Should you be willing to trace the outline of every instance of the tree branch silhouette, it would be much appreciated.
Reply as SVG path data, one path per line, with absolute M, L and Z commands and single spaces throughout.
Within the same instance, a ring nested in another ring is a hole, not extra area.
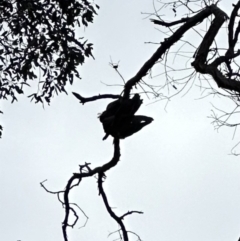
M 83 97 L 73 91 L 73 95 L 83 104 L 105 98 L 129 100 L 132 89 L 135 86 L 148 74 L 157 62 L 163 60 L 165 56 L 169 53 L 169 49 L 176 43 L 180 41 L 185 33 L 202 22 L 213 14 L 214 18 L 211 22 L 210 26 L 203 37 L 201 42 L 193 57 L 191 65 L 197 73 L 210 75 L 219 88 L 229 92 L 230 96 L 235 100 L 239 108 L 240 82 L 239 80 L 240 74 L 231 68 L 231 64 L 240 54 L 239 50 L 234 51 L 240 30 L 240 23 L 235 30 L 234 25 L 236 16 L 240 7 L 240 1 L 235 5 L 230 18 L 228 28 L 229 32 L 228 37 L 229 46 L 224 55 L 217 54 L 218 48 L 210 49 L 217 35 L 223 24 L 229 18 L 217 5 L 213 4 L 206 7 L 191 17 L 187 17 L 180 20 L 168 23 L 162 20 L 150 19 L 155 24 L 169 28 L 178 24 L 182 25 L 172 32 L 172 35 L 162 41 L 159 47 L 145 63 L 139 69 L 136 74 L 125 83 L 122 92 L 118 95 L 107 94 L 103 95 L 98 95 L 90 97 Z M 80 172 L 74 174 L 68 181 L 65 190 L 56 193 L 63 193 L 63 205 L 65 209 L 65 217 L 62 226 L 64 240 L 68 241 L 67 232 L 67 227 L 74 227 L 78 219 L 77 213 L 69 200 L 70 190 L 80 184 L 82 179 L 98 175 L 98 182 L 99 194 L 102 198 L 108 213 L 119 225 L 123 236 L 123 241 L 128 241 L 128 232 L 123 222 L 124 217 L 136 213 L 143 213 L 136 211 L 130 211 L 121 216 L 117 216 L 110 207 L 107 196 L 103 188 L 103 181 L 105 177 L 105 173 L 118 164 L 120 156 L 120 143 L 119 139 L 115 137 L 113 141 L 114 149 L 113 159 L 102 166 L 91 169 L 89 163 L 80 166 Z M 223 63 L 226 65 L 228 70 L 227 74 L 222 74 L 220 67 Z M 69 224 L 69 216 L 71 212 L 75 215 L 75 220 L 73 224 Z M 187 84 L 189 80 L 194 77 L 193 73 L 185 80 Z M 167 83 L 166 86 L 170 84 L 175 87 L 176 80 Z M 211 51 L 215 51 L 214 58 L 210 55 Z M 193 14 L 188 5 L 184 6 Z M 222 125 L 227 122 L 221 122 Z M 219 118 L 215 120 L 221 121 Z M 77 184 L 73 184 L 76 180 Z M 166 62 L 165 66 L 167 70 Z

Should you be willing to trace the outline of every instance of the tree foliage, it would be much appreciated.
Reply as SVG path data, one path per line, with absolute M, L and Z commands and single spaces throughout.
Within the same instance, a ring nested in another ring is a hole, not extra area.
M 93 44 L 88 42 L 82 38 L 76 38 L 76 31 L 78 27 L 87 27 L 90 22 L 91 24 L 99 6 L 87 0 L 35 0 L 0 0 L 0 99 L 11 99 L 11 102 L 17 101 L 17 96 L 24 93 L 25 86 L 31 87 L 30 81 L 38 81 L 38 89 L 32 93 L 29 97 L 37 103 L 44 103 L 45 102 L 49 104 L 53 95 L 62 92 L 66 92 L 65 87 L 67 83 L 73 84 L 74 77 L 80 78 L 77 67 L 83 64 L 86 58 L 92 56 Z M 0 124 L 0 139 L 2 134 L 2 127 Z
M 74 77 L 80 78 L 77 67 L 83 64 L 86 57 L 92 56 L 92 44 L 81 38 L 76 38 L 76 31 L 78 27 L 87 27 L 89 23 L 93 22 L 94 15 L 97 14 L 96 10 L 98 6 L 86 0 L 77 1 L 75 0 L 40 0 L 36 1 L 22 0 L 1 0 L 0 5 L 0 83 L 0 99 L 6 99 L 11 98 L 12 103 L 17 100 L 17 95 L 24 93 L 24 86 L 30 86 L 29 80 L 39 80 L 39 86 L 38 91 L 28 96 L 36 102 L 45 102 L 50 103 L 53 93 L 66 92 L 65 87 L 68 82 L 72 85 Z

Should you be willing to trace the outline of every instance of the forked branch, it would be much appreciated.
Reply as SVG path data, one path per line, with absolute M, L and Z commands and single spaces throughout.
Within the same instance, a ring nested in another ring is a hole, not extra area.
M 234 24 L 240 5 L 240 0 L 235 7 L 230 19 L 228 27 L 229 31 L 229 48 L 223 56 L 216 57 L 214 60 L 208 59 L 210 51 L 210 48 L 224 22 L 228 19 L 227 15 L 215 5 L 208 6 L 193 16 L 181 19 L 181 20 L 170 23 L 166 23 L 158 20 L 151 20 L 156 24 L 167 27 L 173 26 L 177 24 L 182 24 L 172 35 L 161 42 L 159 47 L 153 54 L 142 66 L 136 74 L 125 83 L 123 92 L 119 95 L 113 95 L 109 94 L 103 95 L 98 95 L 86 98 L 78 94 L 73 92 L 74 96 L 83 104 L 88 102 L 106 98 L 118 99 L 119 100 L 109 104 L 105 112 L 109 113 L 112 107 L 119 101 L 120 108 L 126 100 L 130 100 L 131 89 L 137 84 L 139 84 L 143 77 L 147 75 L 155 64 L 162 59 L 167 52 L 176 42 L 180 41 L 184 34 L 189 30 L 203 21 L 211 15 L 215 15 L 208 30 L 204 36 L 200 45 L 194 56 L 194 60 L 192 65 L 198 73 L 211 75 L 214 80 L 220 88 L 236 93 L 239 97 L 240 89 L 240 81 L 233 78 L 234 74 L 230 72 L 229 76 L 225 75 L 219 70 L 219 66 L 225 62 L 230 70 L 230 61 L 239 56 L 240 56 L 240 51 L 234 51 L 240 30 L 240 24 L 236 29 L 234 34 Z M 105 129 L 110 129 L 112 134 L 114 137 L 114 151 L 113 158 L 104 165 L 91 169 L 89 163 L 80 166 L 80 173 L 74 173 L 69 180 L 63 193 L 63 203 L 65 210 L 65 216 L 62 227 L 64 238 L 65 241 L 67 241 L 67 227 L 75 225 L 78 218 L 76 213 L 69 200 L 69 194 L 72 188 L 80 184 L 81 180 L 84 178 L 98 175 L 98 183 L 99 193 L 102 197 L 107 210 L 110 215 L 120 226 L 124 241 L 128 241 L 128 232 L 125 227 L 123 221 L 124 217 L 133 213 L 141 213 L 143 212 L 133 211 L 129 212 L 121 216 L 117 216 L 112 210 L 109 204 L 108 199 L 104 191 L 103 186 L 104 173 L 108 171 L 118 163 L 120 156 L 120 152 L 119 139 L 114 136 L 119 135 L 121 128 L 115 129 L 118 133 L 114 133 L 111 128 L 113 127 L 112 120 L 116 117 L 114 113 L 114 117 L 106 115 L 105 122 Z M 69 216 L 71 211 L 76 217 L 74 224 L 72 225 L 69 224 Z M 127 119 L 126 123 L 133 122 L 132 119 Z M 117 108 L 116 115 L 120 112 Z M 129 112 L 133 112 L 131 108 Z

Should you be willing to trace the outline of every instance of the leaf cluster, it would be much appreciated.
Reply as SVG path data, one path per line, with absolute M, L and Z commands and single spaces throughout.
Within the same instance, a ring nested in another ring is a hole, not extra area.
M 36 102 L 46 102 L 49 104 L 54 93 L 66 92 L 65 87 L 68 82 L 72 85 L 74 76 L 80 78 L 77 67 L 83 64 L 86 58 L 92 56 L 92 44 L 81 38 L 76 38 L 75 33 L 76 28 L 81 27 L 87 27 L 89 23 L 92 23 L 94 17 L 97 13 L 98 5 L 91 3 L 87 0 L 0 0 L 0 99 L 7 99 L 10 97 L 13 103 L 17 98 L 17 94 L 23 94 L 25 85 L 30 86 L 29 80 L 38 80 L 38 90 L 29 97 Z

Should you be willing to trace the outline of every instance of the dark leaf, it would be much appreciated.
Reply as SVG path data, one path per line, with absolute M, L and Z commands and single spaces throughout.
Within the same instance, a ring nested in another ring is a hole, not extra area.
M 21 89 L 17 86 L 15 86 L 15 88 L 18 93 L 19 94 L 23 94 L 24 93 L 22 89 Z

